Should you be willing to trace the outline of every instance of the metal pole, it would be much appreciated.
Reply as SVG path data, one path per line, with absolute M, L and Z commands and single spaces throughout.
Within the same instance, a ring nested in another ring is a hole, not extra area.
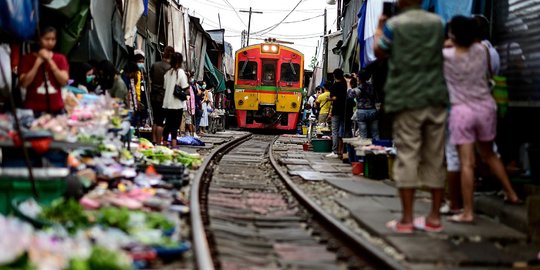
M 250 6 L 249 13 L 248 27 L 247 38 L 247 46 L 249 46 L 250 31 L 251 17 L 252 13 L 252 9 Z
M 222 29 L 221 24 L 220 15 L 218 12 L 218 16 L 219 28 Z
M 252 7 L 250 7 L 249 11 L 241 10 L 240 11 L 240 12 L 249 13 L 248 25 L 247 38 L 246 42 L 246 46 L 249 46 L 250 30 L 251 21 L 251 17 L 252 13 L 263 14 L 263 12 L 257 11 L 252 11 Z
M 323 78 L 325 82 L 327 80 L 328 66 L 328 46 L 327 27 L 327 11 L 325 8 L 324 13 L 324 57 L 323 74 Z
M 336 21 L 337 31 L 340 31 L 341 30 L 340 26 L 341 16 L 342 2 L 343 1 L 339 0 L 337 2 L 337 19 Z

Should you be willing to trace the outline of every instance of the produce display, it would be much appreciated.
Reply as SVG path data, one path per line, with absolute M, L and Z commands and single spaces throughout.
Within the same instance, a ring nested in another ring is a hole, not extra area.
M 43 183 L 54 180 L 56 192 L 49 192 L 50 185 L 40 191 L 39 196 L 34 197 L 28 184 L 28 190 L 16 196 L 5 190 L 0 190 L 10 204 L 0 208 L 0 231 L 3 235 L 0 239 L 0 270 L 15 269 L 67 269 L 76 270 L 119 269 L 152 269 L 154 264 L 161 265 L 169 263 L 171 258 L 178 260 L 190 247 L 189 242 L 182 238 L 181 227 L 183 215 L 189 212 L 185 192 L 181 190 L 188 182 L 189 169 L 197 169 L 202 163 L 202 157 L 198 154 L 154 145 L 144 138 L 135 138 L 125 110 L 108 97 L 87 94 L 72 97 L 67 115 L 56 116 L 44 115 L 37 119 L 28 111 L 17 112 L 22 126 L 23 137 L 14 131 L 13 116 L 0 114 L 0 140 L 6 145 L 15 149 L 13 157 L 9 156 L 2 161 L 4 166 L 14 164 L 25 170 L 23 161 L 7 163 L 10 159 L 19 158 L 17 147 L 21 147 L 22 138 L 35 138 L 30 147 L 37 153 L 35 166 L 52 167 L 72 172 L 65 178 L 45 179 Z M 70 147 L 64 149 L 53 149 L 50 142 L 64 143 Z

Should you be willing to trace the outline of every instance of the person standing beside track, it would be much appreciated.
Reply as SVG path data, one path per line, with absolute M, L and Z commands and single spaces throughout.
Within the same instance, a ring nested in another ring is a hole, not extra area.
M 338 68 L 334 70 L 333 74 L 334 78 L 334 83 L 330 89 L 330 96 L 327 100 L 332 101 L 332 108 L 331 112 L 332 118 L 331 129 L 332 127 L 332 141 L 333 139 L 332 151 L 330 154 L 326 155 L 326 157 L 343 159 L 343 138 L 345 130 L 345 112 L 347 93 L 347 83 L 345 79 L 343 70 Z
M 186 102 L 174 96 L 175 86 L 178 85 L 183 91 L 187 91 L 189 87 L 188 79 L 184 71 L 181 67 L 183 62 L 182 54 L 177 52 L 172 55 L 171 62 L 171 68 L 164 76 L 164 82 L 165 92 L 163 104 L 163 108 L 165 111 L 165 120 L 166 122 L 163 133 L 164 140 L 167 140 L 170 133 L 171 137 L 171 146 L 174 147 L 177 145 L 177 139 L 178 131 L 183 116 L 183 112 L 186 108 Z
M 155 63 L 151 66 L 149 75 L 151 80 L 151 87 L 150 98 L 153 115 L 152 137 L 154 144 L 161 144 L 165 116 L 164 115 L 163 103 L 165 91 L 164 86 L 164 76 L 166 72 L 170 69 L 170 61 L 171 57 L 174 53 L 174 47 L 168 46 L 164 48 L 163 56 L 161 61 Z
M 403 212 L 401 219 L 388 222 L 386 226 L 395 232 L 402 233 L 412 233 L 415 228 L 438 233 L 443 229 L 439 212 L 444 192 L 446 172 L 444 165 L 445 132 L 449 100 L 447 88 L 443 73 L 443 64 L 444 26 L 441 18 L 420 8 L 421 0 L 397 0 L 402 13 L 389 19 L 386 15 L 381 15 L 375 37 L 375 52 L 378 58 L 389 58 L 389 71 L 385 87 L 385 107 L 387 112 L 394 113 L 393 133 L 394 141 L 398 151 L 393 174 L 400 194 Z M 413 207 L 415 190 L 422 187 L 430 188 L 432 197 L 432 208 L 427 216 L 413 219 Z

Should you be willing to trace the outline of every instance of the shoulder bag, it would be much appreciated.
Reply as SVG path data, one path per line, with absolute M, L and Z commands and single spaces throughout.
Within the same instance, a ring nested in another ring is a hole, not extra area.
M 174 89 L 173 96 L 178 99 L 182 101 L 188 100 L 187 99 L 187 95 L 183 89 L 177 84 L 175 84 Z M 177 81 L 178 79 L 178 72 L 177 70 L 176 75 Z

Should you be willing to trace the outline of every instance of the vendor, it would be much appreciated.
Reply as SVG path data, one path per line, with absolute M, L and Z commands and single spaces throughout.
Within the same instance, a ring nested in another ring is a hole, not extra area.
M 93 67 L 89 64 L 85 63 L 70 63 L 70 76 L 73 81 L 68 88 L 69 90 L 76 94 L 83 94 L 89 92 L 88 87 L 92 83 L 95 78 L 94 71 Z
M 20 81 L 20 86 L 27 89 L 26 98 L 24 102 L 24 107 L 28 109 L 32 109 L 37 117 L 43 113 L 60 114 L 64 113 L 64 104 L 62 99 L 61 90 L 63 86 L 67 84 L 69 77 L 69 67 L 65 56 L 61 54 L 53 52 L 57 39 L 57 33 L 55 28 L 51 27 L 46 27 L 41 33 L 39 40 L 40 48 L 38 52 L 31 53 L 23 56 L 19 67 Z
M 126 85 L 122 79 L 116 68 L 113 63 L 107 60 L 104 60 L 99 63 L 96 78 L 98 80 L 101 90 L 105 91 L 109 93 L 111 97 L 116 98 L 122 101 L 129 107 L 128 96 L 128 91 Z M 95 92 L 100 92 L 99 90 Z

